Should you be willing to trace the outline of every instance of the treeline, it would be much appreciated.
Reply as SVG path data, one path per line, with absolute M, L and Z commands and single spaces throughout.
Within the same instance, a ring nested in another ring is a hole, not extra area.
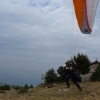
M 29 89 L 33 89 L 34 88 L 33 85 L 28 86 L 26 83 L 23 87 L 21 86 L 13 86 L 12 88 L 18 91 L 18 95 L 19 94 L 27 93 Z
M 23 88 L 25 89 L 34 88 L 33 85 L 28 86 L 26 83 L 22 88 L 22 86 L 17 86 L 19 85 L 15 86 L 15 85 L 11 87 L 14 88 L 12 89 L 19 90 Z
M 26 83 L 24 86 L 17 86 L 19 85 L 15 86 L 16 85 L 11 86 L 6 84 L 7 85 L 4 85 L 0 86 L 0 92 L 2 93 L 6 93 L 3 91 L 8 90 L 15 89 L 18 93 L 19 94 L 25 93 L 28 92 L 29 89 L 33 89 L 34 88 L 33 85 L 28 86 Z
M 11 89 L 10 85 L 6 85 L 8 84 L 0 86 L 0 90 L 10 90 Z

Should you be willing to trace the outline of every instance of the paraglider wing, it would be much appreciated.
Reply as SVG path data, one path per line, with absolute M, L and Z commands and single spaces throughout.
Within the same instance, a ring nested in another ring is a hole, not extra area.
M 75 11 L 78 24 L 80 29 L 82 33 L 86 34 L 90 34 L 92 31 L 93 26 L 96 13 L 96 11 L 99 0 L 73 0 L 74 7 Z

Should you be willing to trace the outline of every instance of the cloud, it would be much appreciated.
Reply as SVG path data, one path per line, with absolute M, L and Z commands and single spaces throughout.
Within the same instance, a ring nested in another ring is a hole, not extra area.
M 87 54 L 92 59 L 90 60 L 95 60 L 95 58 L 100 58 L 98 54 L 99 52 L 99 47 L 98 49 L 99 41 L 99 28 L 100 24 L 98 20 L 100 20 L 100 16 L 99 12 L 100 4 L 98 5 L 98 9 L 95 22 L 94 25 L 93 33 L 90 35 L 85 35 L 81 33 L 78 27 L 73 7 L 72 1 L 68 0 L 67 1 L 57 0 L 3 0 L 0 4 L 0 66 L 1 70 L 0 71 L 0 75 L 4 77 L 1 81 L 7 82 L 8 80 L 13 84 L 23 84 L 27 82 L 30 84 L 32 83 L 36 85 L 37 84 L 42 81 L 41 80 L 41 74 L 44 74 L 48 69 L 52 67 L 56 69 L 68 60 L 70 59 L 70 58 L 73 54 L 77 54 L 78 51 Z M 20 80 L 20 82 L 18 81 L 16 80 Z

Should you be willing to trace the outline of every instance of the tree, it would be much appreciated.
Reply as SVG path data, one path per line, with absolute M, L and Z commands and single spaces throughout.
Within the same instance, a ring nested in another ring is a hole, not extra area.
M 55 82 L 56 82 L 57 78 L 57 74 L 55 72 L 53 68 L 51 69 L 49 69 L 44 76 L 43 74 L 41 79 L 45 80 L 44 81 L 44 83 L 49 84 Z
M 90 81 L 100 81 L 100 64 L 99 64 L 95 71 L 90 78 Z
M 66 73 L 64 70 L 64 69 L 61 65 L 57 71 L 59 76 L 60 75 L 59 79 L 60 79 L 61 82 L 64 82 L 65 81 Z
M 70 65 L 70 66 L 73 66 L 75 70 L 76 69 L 78 72 L 84 75 L 84 74 L 87 74 L 90 71 L 90 64 L 91 63 L 88 57 L 87 57 L 87 55 L 85 55 L 82 53 L 80 54 L 80 53 L 78 53 L 79 54 L 73 57 L 74 58 L 68 61 L 68 62 L 66 62 L 66 65 L 68 65 L 69 66 Z M 76 64 L 74 62 L 76 62 Z M 74 59 L 74 60 L 73 59 Z
M 29 89 L 28 85 L 26 83 L 24 87 L 25 89 Z
M 17 85 L 18 86 L 13 86 L 13 89 L 18 90 L 21 88 L 21 87 Z
M 20 94 L 27 93 L 29 88 L 27 84 L 25 84 L 24 87 L 20 88 L 18 92 L 18 94 Z
M 0 86 L 0 90 L 10 90 L 10 88 L 11 90 L 10 85 L 7 85 L 7 84 L 3 86 Z
M 29 88 L 34 88 L 33 85 L 30 85 Z

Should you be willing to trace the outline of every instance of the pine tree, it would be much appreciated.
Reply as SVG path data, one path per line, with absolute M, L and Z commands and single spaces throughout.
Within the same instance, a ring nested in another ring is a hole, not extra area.
M 55 72 L 53 68 L 51 69 L 49 69 L 44 76 L 43 74 L 41 79 L 44 80 L 44 83 L 49 84 L 56 82 L 57 78 L 57 74 Z
M 95 71 L 90 78 L 90 81 L 93 81 L 91 82 L 96 81 L 100 81 L 100 64 L 99 64 Z
M 72 66 L 73 68 L 76 69 L 79 73 L 84 75 L 84 74 L 87 74 L 90 71 L 90 64 L 91 62 L 90 62 L 89 58 L 87 57 L 87 55 L 84 55 L 83 53 L 80 54 L 79 52 L 76 56 L 73 57 L 74 61 L 72 59 L 65 63 L 67 64 L 68 66 Z M 75 63 L 74 62 L 75 61 Z M 76 64 L 75 64 L 76 63 Z

